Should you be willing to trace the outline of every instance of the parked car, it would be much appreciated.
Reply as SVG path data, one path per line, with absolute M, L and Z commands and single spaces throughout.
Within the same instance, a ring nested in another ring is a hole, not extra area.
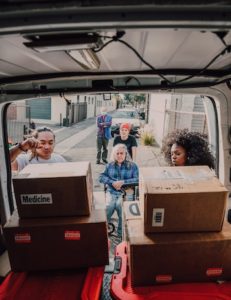
M 138 137 L 138 130 L 140 129 L 141 121 L 140 123 L 140 118 L 138 113 L 135 109 L 131 108 L 122 108 L 124 109 L 119 109 L 112 113 L 112 124 L 111 128 L 112 136 L 113 138 L 115 134 L 119 134 L 119 130 L 121 123 L 130 123 L 131 125 L 131 129 L 130 134 L 134 135 Z

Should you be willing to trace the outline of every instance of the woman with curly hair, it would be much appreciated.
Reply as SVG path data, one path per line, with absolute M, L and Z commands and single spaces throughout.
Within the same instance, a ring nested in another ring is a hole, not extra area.
M 174 166 L 183 166 L 206 165 L 214 170 L 215 167 L 215 160 L 210 150 L 207 139 L 207 136 L 198 132 L 193 132 L 186 129 L 178 129 L 168 134 L 163 140 L 161 152 L 164 154 L 165 159 L 169 165 Z

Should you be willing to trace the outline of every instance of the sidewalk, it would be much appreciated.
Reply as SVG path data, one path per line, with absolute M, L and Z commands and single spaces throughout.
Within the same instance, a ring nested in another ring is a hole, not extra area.
M 160 152 L 160 148 L 157 146 L 144 146 L 139 144 L 139 145 L 137 148 L 137 161 L 136 161 L 139 167 L 151 167 L 162 166 L 166 165 L 166 162 L 165 162 L 163 157 Z

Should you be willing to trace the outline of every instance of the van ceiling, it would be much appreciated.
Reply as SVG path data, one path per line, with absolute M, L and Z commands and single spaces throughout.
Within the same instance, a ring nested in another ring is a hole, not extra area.
M 43 1 L 36 1 L 6 0 L 0 2 L 0 86 L 2 95 L 36 95 L 58 93 L 88 93 L 127 91 L 143 91 L 189 87 L 211 86 L 225 81 L 229 82 L 231 69 L 231 6 L 230 1 L 186 1 L 155 1 L 77 1 Z

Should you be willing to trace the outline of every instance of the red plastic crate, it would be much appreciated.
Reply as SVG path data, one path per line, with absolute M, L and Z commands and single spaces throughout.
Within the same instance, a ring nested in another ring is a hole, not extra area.
M 153 299 L 158 300 L 231 300 L 231 282 L 215 283 L 195 283 L 173 284 L 159 285 L 144 287 L 132 287 L 130 275 L 127 263 L 128 262 L 127 253 L 127 246 L 126 242 L 123 242 L 117 246 L 116 251 L 116 269 L 112 277 L 111 286 L 111 294 L 114 299 L 129 300 L 149 300 Z
M 0 299 L 3 300 L 65 300 L 75 300 L 79 299 L 86 300 L 99 300 L 104 272 L 104 267 L 97 267 L 86 269 L 69 271 L 35 272 L 19 272 L 17 273 L 11 272 L 6 278 L 0 286 Z

